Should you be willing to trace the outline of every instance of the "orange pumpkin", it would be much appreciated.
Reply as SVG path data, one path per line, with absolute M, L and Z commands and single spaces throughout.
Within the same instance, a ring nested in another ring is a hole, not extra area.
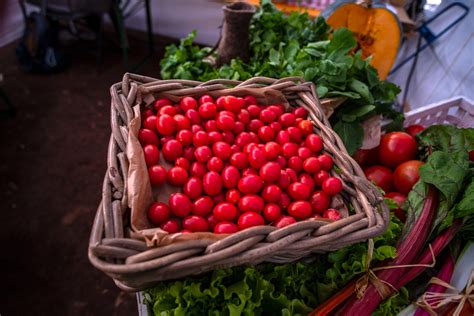
M 385 79 L 388 75 L 395 61 L 400 44 L 401 36 L 401 28 L 398 19 L 395 14 L 383 7 L 368 7 L 352 3 L 346 3 L 337 7 L 332 13 L 327 20 L 328 24 L 335 29 L 345 27 L 352 31 L 356 36 L 364 58 L 372 55 L 371 65 L 376 68 L 381 79 Z

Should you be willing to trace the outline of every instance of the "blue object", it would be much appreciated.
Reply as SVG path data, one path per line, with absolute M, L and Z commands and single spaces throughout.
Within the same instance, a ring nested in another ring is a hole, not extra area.
M 424 44 L 412 54 L 393 68 L 390 73 L 390 75 L 394 73 L 409 61 L 417 56 L 418 54 L 429 46 L 440 37 L 457 24 L 466 17 L 470 9 L 462 3 L 456 2 L 451 4 L 446 7 L 429 19 L 421 24 L 421 26 L 416 29 L 425 40 L 427 42 Z M 454 7 L 460 7 L 464 12 L 455 20 L 443 30 L 437 34 L 435 34 L 429 29 L 428 25 L 435 20 L 448 11 Z

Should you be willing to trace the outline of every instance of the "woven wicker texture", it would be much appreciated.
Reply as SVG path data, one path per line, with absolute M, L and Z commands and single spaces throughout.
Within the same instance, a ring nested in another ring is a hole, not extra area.
M 159 281 L 185 277 L 224 267 L 265 262 L 285 263 L 295 261 L 315 254 L 333 250 L 380 235 L 385 230 L 389 220 L 389 211 L 377 189 L 367 181 L 361 169 L 347 153 L 343 143 L 331 128 L 320 107 L 314 85 L 299 78 L 274 79 L 258 77 L 243 82 L 227 80 L 213 80 L 205 83 L 185 80 L 162 80 L 126 73 L 122 82 L 113 85 L 110 90 L 112 99 L 111 114 L 112 133 L 108 153 L 108 167 L 103 183 L 102 198 L 93 225 L 89 247 L 89 259 L 94 266 L 113 278 L 120 288 L 127 291 L 136 291 L 150 286 Z M 284 96 L 288 106 L 301 106 L 307 109 L 314 126 L 314 131 L 323 138 L 325 151 L 332 156 L 340 172 L 332 175 L 340 177 L 344 184 L 342 195 L 345 202 L 352 205 L 351 215 L 335 222 L 313 219 L 299 222 L 281 229 L 271 226 L 260 226 L 247 229 L 217 241 L 203 239 L 179 242 L 156 248 L 147 248 L 146 242 L 129 238 L 129 211 L 126 190 L 126 180 L 128 172 L 128 163 L 125 151 L 128 132 L 128 124 L 133 117 L 132 107 L 138 103 L 165 96 L 176 101 L 187 95 L 198 97 L 204 94 L 209 94 L 214 97 L 230 94 L 237 95 L 253 94 L 262 104 L 272 98 Z

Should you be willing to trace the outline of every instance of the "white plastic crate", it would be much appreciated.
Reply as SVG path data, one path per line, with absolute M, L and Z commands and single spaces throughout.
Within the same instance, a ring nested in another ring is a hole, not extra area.
M 456 97 L 436 103 L 421 107 L 417 109 L 405 113 L 405 120 L 404 125 L 409 126 L 415 124 L 419 124 L 426 127 L 436 124 L 450 124 L 461 128 L 474 127 L 474 102 L 471 100 L 463 96 L 456 96 Z

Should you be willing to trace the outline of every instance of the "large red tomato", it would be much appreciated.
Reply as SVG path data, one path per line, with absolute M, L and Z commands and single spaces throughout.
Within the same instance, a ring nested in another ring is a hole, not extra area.
M 408 134 L 403 132 L 393 132 L 386 134 L 382 137 L 379 150 L 379 161 L 384 165 L 388 167 L 394 168 L 406 161 L 415 159 L 417 150 L 417 144 L 414 138 Z
M 418 160 L 411 160 L 403 163 L 397 167 L 394 173 L 394 185 L 397 191 L 401 193 L 408 194 L 411 190 L 416 182 L 418 181 L 419 177 L 419 167 L 425 163 Z
M 386 167 L 377 165 L 365 169 L 364 172 L 366 176 L 369 180 L 373 182 L 379 187 L 386 192 L 390 192 L 392 190 L 393 184 L 393 175 L 391 170 Z

